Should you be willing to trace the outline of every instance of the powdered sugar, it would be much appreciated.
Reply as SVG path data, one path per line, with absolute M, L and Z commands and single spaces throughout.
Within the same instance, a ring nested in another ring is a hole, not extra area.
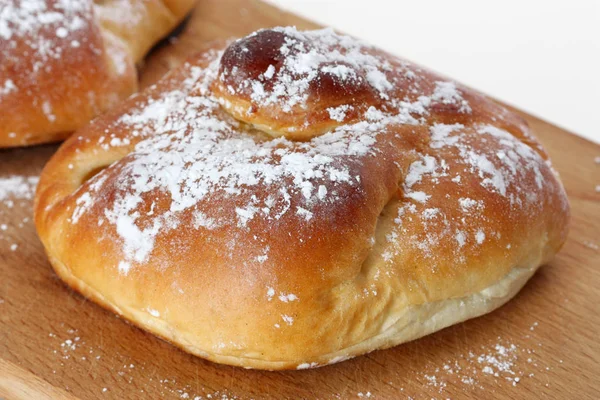
M 343 122 L 346 117 L 346 112 L 352 108 L 352 106 L 346 105 L 342 105 L 334 108 L 328 108 L 327 110 L 329 113 L 331 119 L 339 122 Z
M 280 301 L 284 302 L 285 303 L 291 302 L 299 300 L 297 296 L 295 294 L 291 293 L 289 294 L 281 293 L 278 297 Z
M 478 220 L 487 225 L 484 219 L 485 204 L 484 200 L 460 197 L 455 200 L 459 209 L 466 217 L 448 220 L 443 213 L 432 216 L 430 210 L 431 204 L 438 204 L 442 195 L 446 199 L 453 198 L 451 193 L 439 193 L 436 189 L 439 182 L 450 181 L 460 186 L 463 182 L 461 175 L 449 176 L 450 168 L 457 170 L 464 169 L 468 175 L 470 185 L 477 182 L 491 194 L 507 199 L 511 206 L 520 208 L 526 205 L 532 209 L 539 208 L 536 191 L 523 191 L 520 186 L 527 179 L 532 180 L 538 188 L 542 189 L 543 177 L 541 171 L 544 161 L 538 153 L 506 131 L 488 124 L 483 124 L 467 127 L 461 124 L 443 124 L 437 123 L 430 127 L 430 136 L 429 149 L 424 149 L 416 161 L 410 164 L 403 183 L 404 196 L 409 202 L 399 207 L 398 216 L 395 221 L 397 225 L 387 236 L 394 235 L 399 238 L 404 231 L 403 221 L 412 219 L 411 214 L 417 214 L 426 232 L 435 222 L 437 233 L 406 237 L 401 245 L 393 245 L 381 255 L 386 262 L 393 262 L 396 255 L 402 254 L 400 248 L 407 244 L 429 258 L 433 258 L 435 253 L 431 250 L 443 243 L 454 243 L 458 262 L 464 262 L 464 255 L 465 246 L 480 246 L 487 240 L 497 240 L 501 235 L 497 232 L 487 232 L 481 227 L 477 227 Z M 445 153 L 452 152 L 452 156 L 448 161 L 442 157 L 434 156 L 440 151 Z M 471 145 L 474 139 L 485 141 L 485 147 Z M 422 207 L 414 207 L 415 203 Z
M 0 201 L 8 201 L 4 204 L 10 208 L 13 207 L 8 205 L 8 202 L 17 199 L 22 199 L 31 200 L 35 192 L 35 188 L 40 178 L 34 176 L 28 177 L 20 176 L 14 175 L 16 176 L 0 177 Z
M 543 179 L 539 166 L 543 161 L 539 155 L 526 145 L 507 132 L 488 124 L 479 126 L 477 130 L 477 134 L 493 136 L 504 149 L 495 153 L 493 158 L 489 155 L 476 150 L 469 144 L 468 139 L 464 132 L 466 128 L 460 124 L 449 125 L 441 124 L 434 124 L 431 129 L 431 141 L 430 145 L 432 149 L 439 149 L 445 147 L 453 147 L 459 150 L 460 160 L 473 172 L 479 176 L 481 185 L 503 196 L 507 196 L 508 187 L 516 182 L 516 177 L 530 171 L 534 174 L 536 184 L 541 188 Z M 405 184 L 409 188 L 425 175 L 435 178 L 445 175 L 443 165 L 438 165 L 436 159 L 426 154 L 422 159 L 415 162 L 411 165 Z M 468 208 L 466 203 L 461 203 L 461 207 Z M 456 177 L 456 183 L 460 182 L 460 177 Z
M 271 287 L 269 287 L 267 291 L 267 297 L 268 301 L 270 301 L 272 300 L 274 295 L 275 295 L 275 290 Z
M 194 221 L 194 228 L 196 229 L 200 229 L 198 228 L 203 227 L 210 230 L 218 227 L 218 224 L 214 219 L 207 216 L 203 213 L 199 211 L 193 216 L 195 216 Z
M 48 121 L 53 122 L 56 120 L 56 116 L 53 113 L 52 105 L 51 105 L 49 101 L 44 101 L 42 104 L 42 110 Z
M 132 26 L 138 24 L 147 14 L 146 7 L 143 2 L 126 0 L 111 0 L 109 6 L 105 6 L 102 1 L 95 5 L 95 12 L 101 20 L 106 20 L 118 25 Z
M 313 213 L 310 211 L 306 209 L 301 207 L 297 207 L 296 210 L 296 214 L 302 217 L 307 221 L 310 221 L 313 217 Z
M 288 325 L 293 325 L 294 319 L 293 317 L 284 314 L 284 315 L 281 316 L 283 321 Z
M 456 232 L 455 237 L 456 242 L 457 241 L 459 249 L 460 248 L 461 248 L 465 245 L 466 241 L 466 236 L 464 232 L 459 230 L 459 231 Z
M 242 80 L 229 88 L 231 94 L 237 94 L 251 87 L 251 98 L 255 104 L 263 106 L 277 104 L 283 112 L 289 113 L 296 107 L 305 108 L 311 86 L 321 74 L 329 74 L 340 81 L 357 83 L 366 81 L 382 98 L 388 99 L 388 92 L 394 87 L 384 72 L 391 68 L 388 62 L 366 51 L 370 46 L 350 37 L 336 34 L 330 29 L 301 32 L 291 27 L 272 29 L 276 32 L 285 34 L 284 43 L 279 50 L 284 62 L 277 70 L 271 65 L 258 80 Z M 235 71 L 224 70 L 222 75 L 226 77 Z M 332 118 L 337 120 L 342 116 L 338 111 Z M 269 85 L 265 85 L 265 81 L 269 81 Z
M 4 81 L 4 82 L 0 87 L 0 99 L 3 96 L 17 91 L 17 87 L 11 79 L 8 79 Z
M 432 126 L 430 130 L 431 136 L 431 141 L 430 146 L 435 149 L 438 148 L 455 145 L 460 139 L 458 135 L 450 136 L 451 133 L 458 131 L 464 128 L 464 125 L 460 124 L 454 124 L 450 125 L 446 124 L 441 124 L 437 123 Z
M 13 253 L 22 248 L 21 242 L 17 238 L 21 236 L 17 231 L 28 226 L 31 220 L 29 212 L 39 178 L 34 176 L 9 175 L 11 176 L 0 177 L 0 241 L 6 241 L 8 249 Z M 26 216 L 16 220 L 15 216 L 19 215 L 20 210 L 27 210 Z
M 407 74 L 408 64 L 392 64 L 369 53 L 370 47 L 329 30 L 301 33 L 291 28 L 277 28 L 287 35 L 280 52 L 290 54 L 280 66 L 269 64 L 256 80 L 251 82 L 253 100 L 258 106 L 272 104 L 290 109 L 305 104 L 306 89 L 316 74 L 325 72 L 343 80 L 359 79 L 362 73 L 380 96 L 388 99 L 382 107 L 371 106 L 354 122 L 343 124 L 347 113 L 358 111 L 347 103 L 326 110 L 337 125 L 321 135 L 304 142 L 293 141 L 283 137 L 269 139 L 235 120 L 221 109 L 221 99 L 214 96 L 210 88 L 218 76 L 221 54 L 208 54 L 209 67 L 203 68 L 188 64 L 184 66 L 187 79 L 177 83 L 177 88 L 150 98 L 141 97 L 136 106 L 104 130 L 105 134 L 98 139 L 99 146 L 109 151 L 112 147 L 133 146 L 127 158 L 102 171 L 77 193 L 71 221 L 77 224 L 94 204 L 100 190 L 115 190 L 110 204 L 100 212 L 122 242 L 123 256 L 118 268 L 124 274 L 151 257 L 158 236 L 178 228 L 189 221 L 194 229 L 211 230 L 226 229 L 230 232 L 247 232 L 262 224 L 272 224 L 293 219 L 295 225 L 306 226 L 315 223 L 325 207 L 340 201 L 340 193 L 360 193 L 362 185 L 360 168 L 367 159 L 377 157 L 380 135 L 393 125 L 419 125 L 425 123 L 434 104 L 453 105 L 458 112 L 473 112 L 454 82 L 437 81 L 429 93 L 419 92 L 416 85 L 421 77 L 413 72 L 410 79 L 415 85 L 415 97 L 395 98 L 393 81 Z M 408 238 L 424 255 L 430 255 L 432 247 L 446 238 L 459 250 L 466 246 L 476 246 L 498 237 L 498 233 L 469 228 L 465 218 L 450 221 L 443 208 L 429 205 L 441 194 L 434 192 L 437 184 L 446 180 L 462 186 L 461 175 L 450 171 L 450 164 L 438 152 L 452 152 L 452 168 L 463 168 L 469 175 L 469 179 L 494 195 L 509 199 L 512 205 L 534 204 L 535 198 L 518 190 L 517 181 L 532 173 L 538 186 L 543 179 L 539 166 L 544 162 L 536 152 L 507 132 L 488 124 L 467 127 L 461 124 L 434 123 L 430 128 L 429 146 L 422 147 L 400 183 L 406 203 L 399 209 L 395 229 L 385 237 L 403 237 L 402 220 L 417 212 L 416 204 L 425 206 L 420 216 L 424 224 L 444 224 L 440 234 L 420 239 Z M 456 196 L 454 204 L 473 221 L 485 210 L 484 201 Z M 261 264 L 269 261 L 268 249 L 260 248 L 247 259 Z M 124 126 L 131 131 L 129 138 L 113 133 L 113 126 Z M 472 146 L 474 138 L 489 140 L 490 147 Z M 156 207 L 156 194 L 167 201 L 168 207 Z M 388 249 L 384 256 L 387 262 L 393 260 L 394 249 Z M 112 170 L 111 182 L 102 181 Z M 147 205 L 151 212 L 140 211 Z M 206 205 L 221 204 L 218 209 Z M 289 80 L 299 76 L 299 82 Z
M 20 54 L 13 54 L 17 41 L 26 45 L 34 56 L 33 73 L 37 72 L 43 68 L 49 58 L 57 59 L 61 58 L 65 50 L 70 47 L 70 36 L 78 31 L 87 27 L 91 18 L 92 6 L 91 2 L 78 0 L 59 0 L 55 2 L 49 2 L 45 0 L 8 0 L 8 4 L 4 4 L 0 10 L 0 37 L 6 45 L 7 54 L 3 55 L 10 58 L 20 56 Z
M 405 192 L 405 197 L 412 199 L 420 203 L 425 203 L 431 196 L 422 191 L 409 191 Z
M 219 60 L 217 56 L 210 67 L 205 70 L 189 66 L 190 78 L 185 81 L 182 89 L 165 94 L 158 100 L 151 100 L 119 119 L 116 123 L 130 125 L 134 136 L 145 138 L 136 147 L 122 171 L 117 186 L 121 189 L 112 206 L 104 211 L 105 218 L 112 224 L 123 241 L 124 259 L 119 268 L 126 274 L 133 263 L 142 263 L 151 254 L 156 236 L 160 233 L 177 228 L 180 216 L 188 209 L 195 209 L 195 226 L 209 229 L 234 222 L 239 229 L 247 229 L 255 218 L 278 220 L 291 209 L 292 200 L 296 205 L 291 214 L 309 224 L 319 203 L 335 201 L 338 188 L 359 184 L 360 177 L 351 173 L 352 165 L 362 157 L 369 155 L 379 133 L 387 124 L 408 120 L 407 113 L 397 116 L 369 110 L 369 115 L 374 119 L 340 127 L 307 142 L 295 142 L 282 138 L 262 142 L 249 133 L 240 132 L 237 122 L 219 115 L 220 105 L 207 88 L 215 77 Z M 151 221 L 141 227 L 138 221 L 143 217 L 136 210 L 147 194 L 157 190 L 166 191 L 171 201 L 170 209 L 152 216 Z M 222 196 L 246 200 L 231 210 L 223 209 L 222 215 L 210 215 L 197 207 L 199 203 L 215 196 Z M 71 221 L 76 224 L 92 203 L 85 192 L 78 196 Z M 107 148 L 124 142 L 108 133 L 110 140 L 100 137 L 101 146 Z M 102 186 L 103 172 L 90 180 L 90 185 Z M 255 188 L 268 188 L 266 196 L 253 194 Z M 88 190 L 94 196 L 95 190 Z M 191 95 L 192 90 L 199 95 Z
M 542 360 L 548 361 L 553 359 L 549 353 L 541 359 L 534 348 L 528 348 L 520 347 L 508 340 L 498 337 L 495 341 L 455 356 L 441 365 L 431 365 L 419 374 L 427 386 L 434 389 L 440 394 L 444 394 L 443 399 L 448 397 L 447 389 L 456 385 L 460 387 L 464 385 L 463 390 L 484 389 L 488 387 L 488 382 L 494 382 L 494 385 L 500 385 L 504 382 L 508 387 L 514 387 L 527 379 L 532 386 L 535 382 L 548 387 L 547 377 L 540 379 L 541 374 L 532 372 L 534 368 L 540 371 L 548 371 L 552 368 L 548 365 L 541 365 Z M 530 338 L 527 334 L 524 338 Z M 558 361 L 561 365 L 563 360 Z M 533 328 L 538 323 L 534 323 Z
M 319 145 L 295 144 L 282 139 L 258 144 L 252 137 L 243 135 L 231 136 L 231 127 L 209 116 L 197 115 L 195 119 L 198 128 L 192 135 L 184 136 L 183 132 L 173 133 L 168 137 L 159 136 L 146 142 L 141 142 L 136 148 L 135 159 L 125 167 L 130 178 L 120 184 L 124 188 L 132 188 L 133 192 L 117 198 L 113 207 L 105 212 L 107 219 L 116 224 L 118 233 L 126 240 L 125 252 L 138 262 L 142 262 L 149 254 L 154 238 L 159 230 L 167 228 L 169 220 L 172 228 L 176 227 L 176 214 L 196 205 L 201 200 L 217 193 L 222 193 L 231 196 L 244 196 L 252 186 L 277 185 L 271 193 L 279 193 L 274 202 L 268 198 L 251 198 L 247 206 L 234 208 L 238 227 L 244 228 L 256 217 L 279 219 L 282 213 L 290 207 L 287 198 L 292 192 L 301 194 L 303 206 L 296 209 L 296 214 L 308 221 L 312 216 L 311 205 L 320 198 L 314 187 L 325 179 L 333 184 L 353 184 L 354 180 L 345 168 L 336 167 L 333 157 L 341 153 L 349 156 L 361 154 L 368 147 L 356 146 L 351 137 L 346 146 L 331 145 L 324 140 L 315 140 Z M 168 189 L 172 200 L 170 211 L 162 217 L 155 218 L 150 226 L 144 229 L 137 228 L 134 210 L 142 200 L 142 196 L 158 188 Z M 176 143 L 171 139 L 176 135 L 183 141 Z M 278 186 L 283 182 L 288 182 L 291 186 Z M 177 171 L 186 171 L 184 175 Z M 211 215 L 211 219 L 220 220 Z
M 276 71 L 275 67 L 273 65 L 269 65 L 269 66 L 263 75 L 263 77 L 266 79 L 272 79 Z
M 482 244 L 484 241 L 486 236 L 482 229 L 478 229 L 475 235 L 475 237 L 477 244 Z
M 422 177 L 425 175 L 430 175 L 434 174 L 438 166 L 437 161 L 434 157 L 430 156 L 424 156 L 422 160 L 416 161 L 413 163 L 411 165 L 407 175 L 405 178 L 404 183 L 406 189 L 410 189 L 413 185 L 421 181 Z
M 483 208 L 483 201 L 480 200 L 478 201 L 468 198 L 459 198 L 459 204 L 463 212 L 467 213 L 476 208 Z
M 296 368 L 297 370 L 301 370 L 313 368 L 317 366 L 318 366 L 318 364 L 313 362 L 314 363 L 305 363 L 299 364 Z
M 481 179 L 481 184 L 489 189 L 497 192 L 504 196 L 506 195 L 506 188 L 507 184 L 505 179 L 505 175 L 500 172 L 497 168 L 496 165 L 491 162 L 486 155 L 477 152 L 473 150 L 465 150 L 465 160 L 471 167 L 471 171 L 476 171 Z
M 463 99 L 457 88 L 455 83 L 451 82 L 437 81 L 434 93 L 431 97 L 431 100 L 443 103 L 444 104 L 451 104 L 459 106 L 459 111 L 465 113 L 470 113 L 471 109 L 467 101 Z

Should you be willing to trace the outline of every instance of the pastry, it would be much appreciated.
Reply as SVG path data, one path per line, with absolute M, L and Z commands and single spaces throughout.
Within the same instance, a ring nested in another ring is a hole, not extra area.
M 262 30 L 228 44 L 220 44 L 188 60 L 157 83 L 100 117 L 66 141 L 44 169 L 36 194 L 36 227 L 54 269 L 69 286 L 135 324 L 196 355 L 220 363 L 260 369 L 300 369 L 326 365 L 414 339 L 493 310 L 512 298 L 540 266 L 551 259 L 566 239 L 570 208 L 563 187 L 547 156 L 521 117 L 472 90 L 350 37 L 325 30 L 301 32 L 289 27 Z
M 147 51 L 178 24 L 194 4 L 193 0 L 6 0 L 0 6 L 0 134 L 0 148 L 35 144 L 61 140 L 96 116 L 117 104 L 137 90 L 137 74 L 135 63 L 141 61 Z

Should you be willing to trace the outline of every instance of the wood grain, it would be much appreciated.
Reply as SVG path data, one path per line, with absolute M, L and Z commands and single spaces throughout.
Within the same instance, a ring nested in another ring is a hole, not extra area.
M 75 400 L 75 397 L 60 389 L 55 387 L 31 373 L 22 369 L 11 363 L 4 360 L 0 359 L 0 398 L 5 398 L 9 399 L 14 398 L 45 400 Z
M 549 152 L 564 182 L 571 202 L 573 215 L 570 237 L 564 248 L 554 261 L 541 269 L 514 300 L 493 313 L 447 329 L 417 341 L 317 370 L 282 372 L 251 371 L 214 364 L 189 355 L 130 325 L 66 288 L 53 273 L 35 233 L 31 218 L 31 201 L 26 199 L 0 199 L 0 227 L 6 223 L 6 230 L 0 230 L 0 399 L 40 399 L 237 398 L 241 399 L 278 398 L 335 399 L 358 398 L 396 399 L 400 398 L 507 399 L 538 398 L 561 399 L 592 399 L 600 397 L 600 312 L 600 194 L 594 188 L 600 184 L 600 165 L 593 160 L 600 155 L 600 147 L 522 112 Z M 185 57 L 203 47 L 207 41 L 242 35 L 259 28 L 277 25 L 296 25 L 300 28 L 310 28 L 316 25 L 257 1 L 229 0 L 206 0 L 200 2 L 186 28 L 176 41 L 157 49 L 148 59 L 142 70 L 142 84 L 148 85 Z M 0 151 L 0 178 L 16 175 L 33 176 L 38 174 L 57 146 Z

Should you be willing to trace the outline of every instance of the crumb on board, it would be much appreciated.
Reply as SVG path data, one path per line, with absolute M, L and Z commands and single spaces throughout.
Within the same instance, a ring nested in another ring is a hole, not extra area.
M 450 387 L 462 387 L 462 390 L 485 389 L 492 378 L 497 384 L 505 383 L 506 387 L 516 387 L 527 381 L 529 386 L 533 382 L 542 385 L 547 385 L 545 375 L 559 366 L 551 365 L 547 356 L 543 357 L 536 351 L 543 343 L 533 344 L 529 347 L 519 346 L 509 339 L 498 337 L 486 345 L 461 353 L 439 365 L 428 364 L 420 371 L 415 371 L 415 379 L 446 398 Z M 198 388 L 188 384 L 182 384 L 172 378 L 154 379 L 145 373 L 139 374 L 132 372 L 138 369 L 145 371 L 143 362 L 134 362 L 126 356 L 120 355 L 120 362 L 116 368 L 109 367 L 110 371 L 122 382 L 133 384 L 133 375 L 138 379 L 147 379 L 147 385 L 154 381 L 154 390 L 162 397 L 169 395 L 188 400 L 232 400 L 240 398 L 225 391 L 208 391 L 204 388 Z M 85 357 L 80 354 L 94 354 L 94 348 L 86 343 L 77 329 L 68 329 L 66 334 L 49 332 L 48 337 L 58 341 L 60 348 L 53 353 L 60 355 L 62 368 L 69 362 L 97 362 L 101 355 Z M 355 392 L 356 399 L 373 399 L 379 396 L 372 390 Z M 523 332 L 523 338 L 528 339 L 541 323 L 533 320 Z M 406 389 L 397 386 L 398 382 L 386 382 L 390 385 L 395 385 L 397 390 L 404 393 Z M 106 393 L 111 388 L 102 386 L 101 392 Z M 554 361 L 563 365 L 564 359 Z M 334 394 L 332 398 L 344 398 Z M 145 393 L 142 388 L 141 393 Z
M 18 221 L 9 221 L 15 216 L 14 207 L 22 207 L 29 210 L 31 206 L 39 178 L 35 176 L 29 176 L 12 175 L 8 176 L 0 176 L 0 241 L 10 241 L 14 240 L 14 230 L 26 227 L 31 220 L 31 217 L 25 217 Z M 11 252 L 17 251 L 19 247 L 18 243 L 10 242 L 9 248 Z
M 458 354 L 454 360 L 448 360 L 442 367 L 429 365 L 424 372 L 420 373 L 422 379 L 427 386 L 435 389 L 441 394 L 445 392 L 449 384 L 461 384 L 468 388 L 474 388 L 485 389 L 484 382 L 490 379 L 495 379 L 497 383 L 507 382 L 510 386 L 514 387 L 523 382 L 524 379 L 543 379 L 543 372 L 552 370 L 552 365 L 541 365 L 549 362 L 546 357 L 542 359 L 536 352 L 535 347 L 542 347 L 542 342 L 531 348 L 520 347 L 508 340 L 498 337 L 495 343 L 484 346 L 478 351 L 470 351 L 465 354 Z M 528 331 L 533 331 L 539 326 L 539 322 L 533 322 Z M 532 367 L 536 369 L 537 374 L 531 371 Z M 527 334 L 523 338 L 530 338 Z M 557 361 L 562 364 L 564 360 Z

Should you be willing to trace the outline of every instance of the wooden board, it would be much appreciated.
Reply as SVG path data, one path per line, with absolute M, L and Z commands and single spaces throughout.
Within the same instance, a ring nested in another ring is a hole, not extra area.
M 31 207 L 26 184 L 18 195 L 0 200 L 0 399 L 113 399 L 164 398 L 168 399 L 277 398 L 335 399 L 358 398 L 394 399 L 411 398 L 521 399 L 525 398 L 592 399 L 600 396 L 600 233 L 600 193 L 595 189 L 600 183 L 600 164 L 593 159 L 600 156 L 600 147 L 522 112 L 546 147 L 566 186 L 573 212 L 571 233 L 565 247 L 554 261 L 540 270 L 513 301 L 493 313 L 444 330 L 417 341 L 316 370 L 280 372 L 254 371 L 214 364 L 189 355 L 125 322 L 66 288 L 53 273 L 31 223 Z M 147 85 L 191 52 L 203 47 L 207 41 L 244 34 L 261 27 L 292 24 L 305 29 L 316 25 L 257 1 L 230 0 L 202 0 L 177 42 L 158 49 L 148 60 L 143 70 L 142 83 Z M 13 175 L 36 176 L 56 148 L 52 146 L 0 151 L 0 179 Z

